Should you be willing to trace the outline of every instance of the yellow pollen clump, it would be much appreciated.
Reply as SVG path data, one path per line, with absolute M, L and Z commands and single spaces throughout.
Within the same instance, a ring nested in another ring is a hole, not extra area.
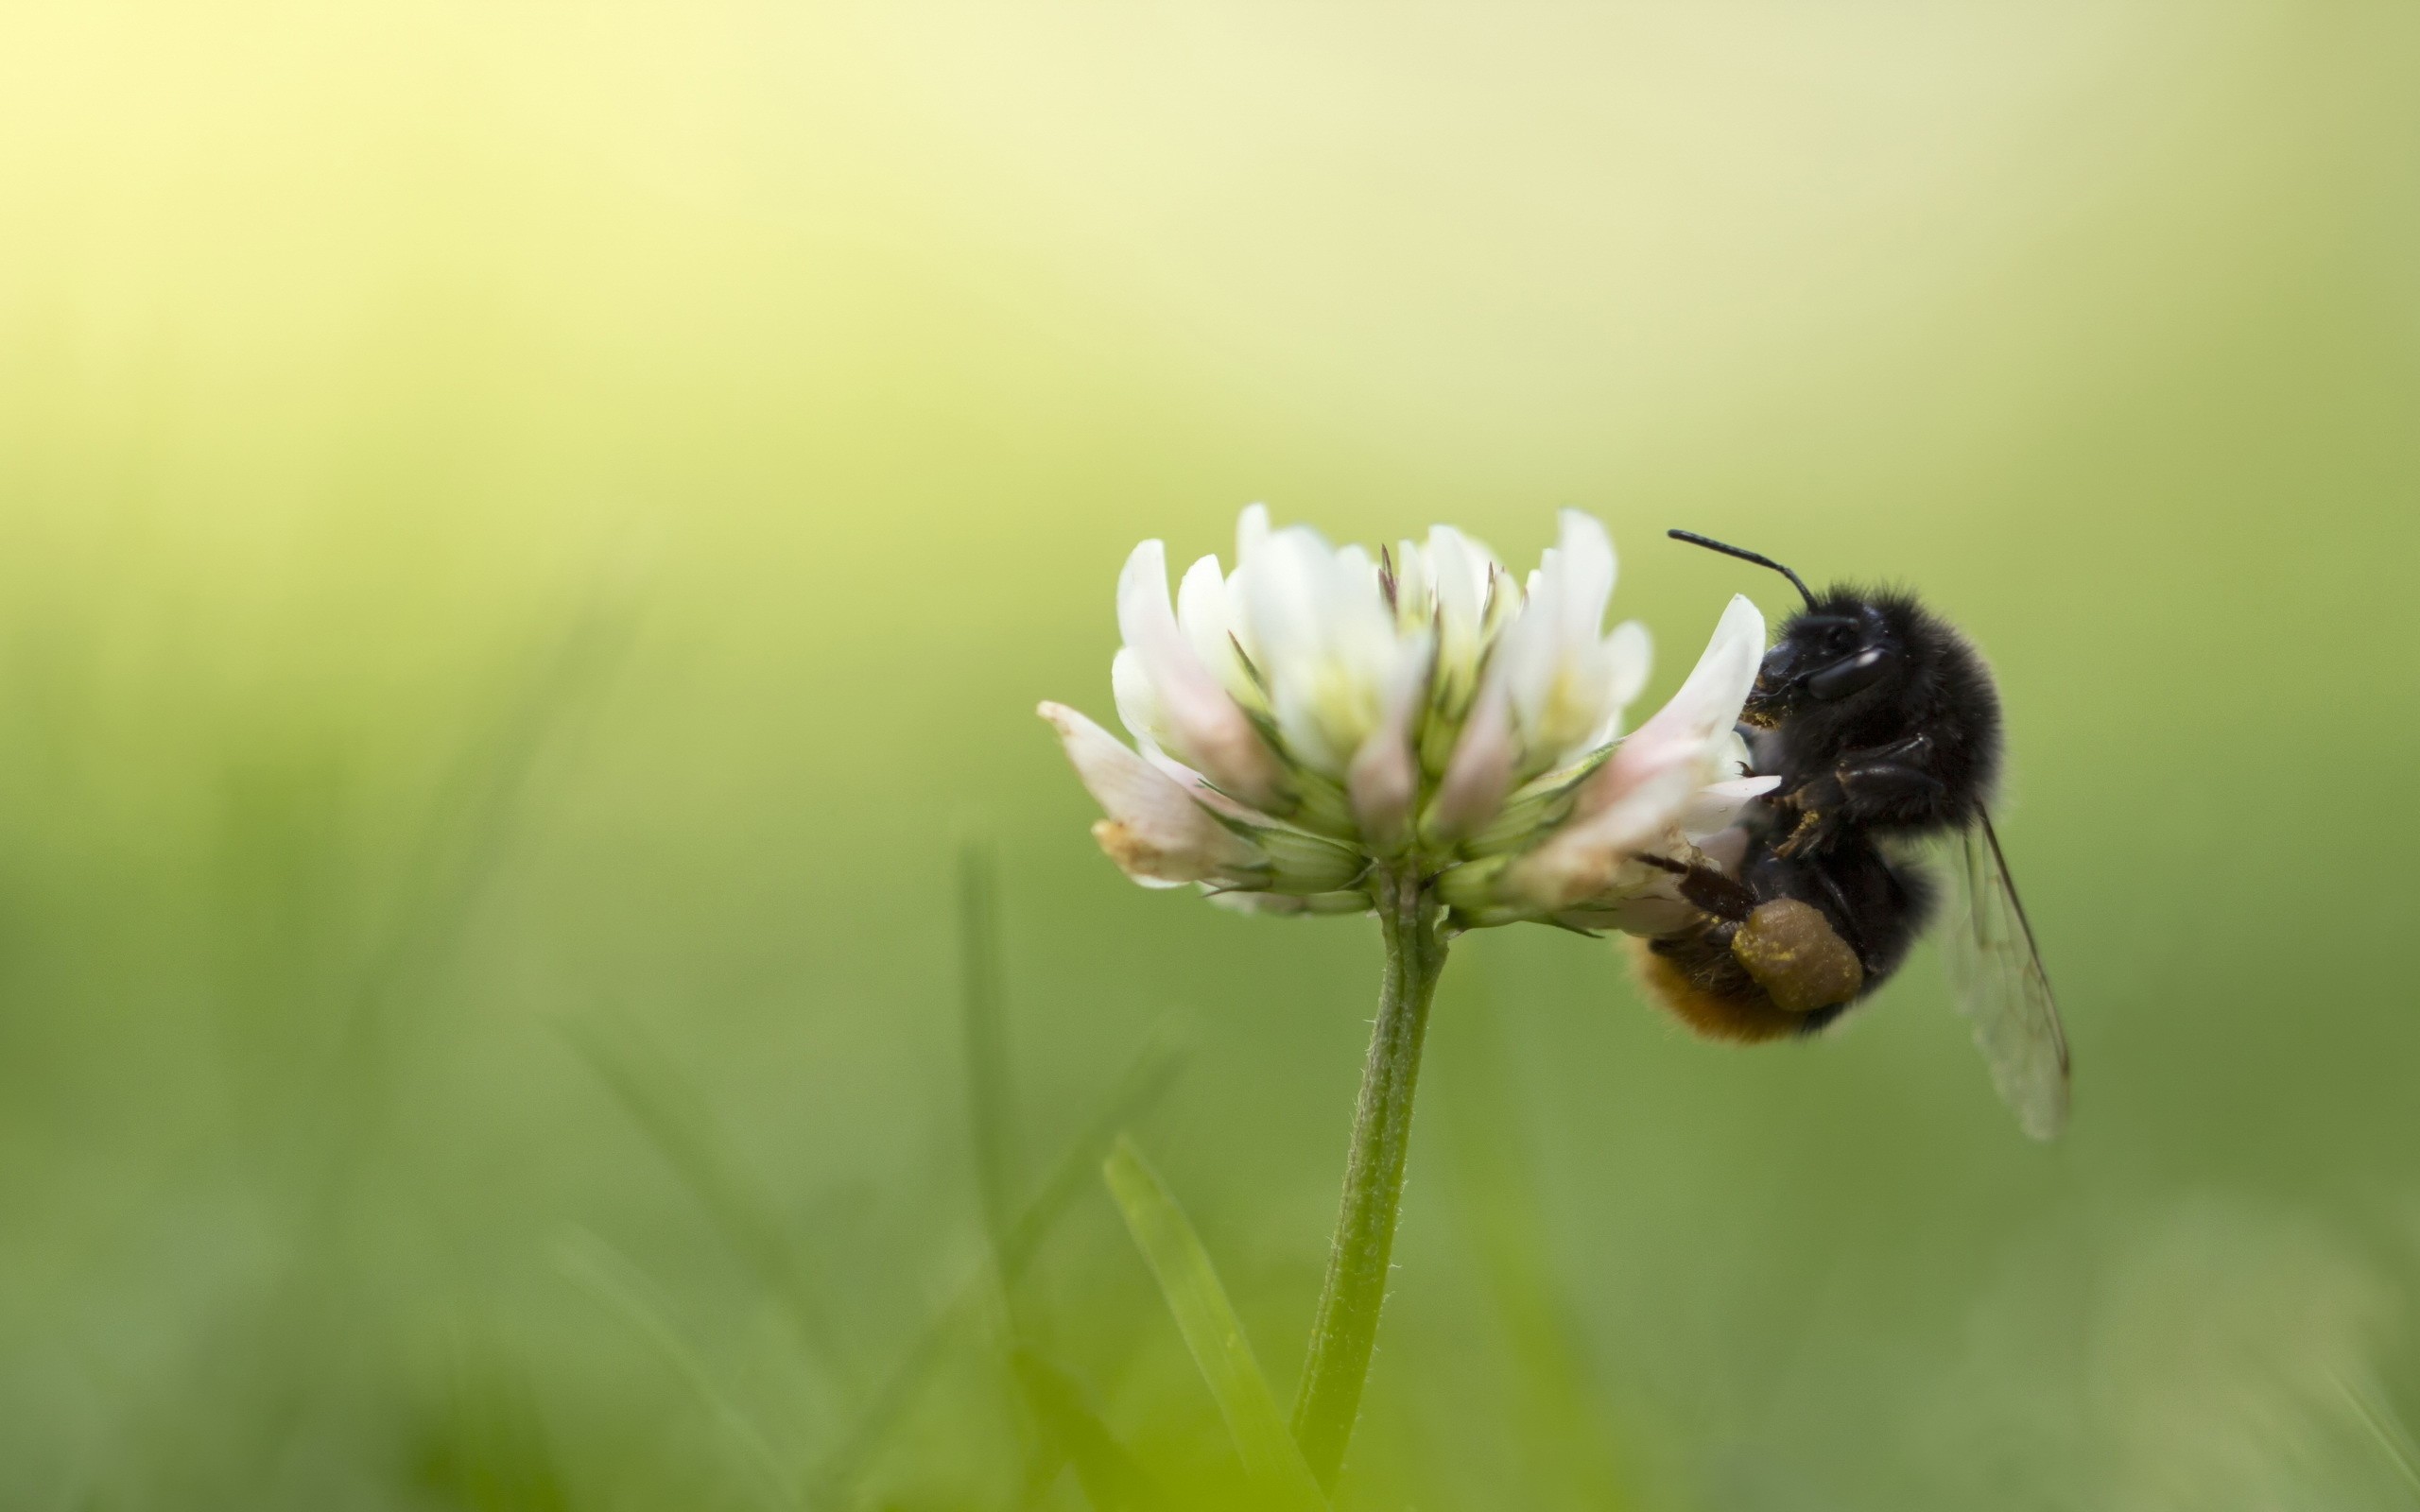
M 1806 1013 L 1853 1000 L 1864 983 L 1862 963 L 1818 909 L 1799 900 L 1784 898 L 1761 903 L 1739 927 L 1731 943 L 1733 955 L 1772 1000 L 1787 1012 Z

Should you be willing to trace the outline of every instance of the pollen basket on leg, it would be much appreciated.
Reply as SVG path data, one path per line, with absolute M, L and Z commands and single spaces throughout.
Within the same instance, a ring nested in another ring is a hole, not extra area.
M 1753 911 L 1732 938 L 1731 953 L 1780 1008 L 1789 1013 L 1807 1013 L 1851 1002 L 1863 988 L 1863 965 L 1820 910 L 1799 900 L 1784 898 L 1767 901 Z

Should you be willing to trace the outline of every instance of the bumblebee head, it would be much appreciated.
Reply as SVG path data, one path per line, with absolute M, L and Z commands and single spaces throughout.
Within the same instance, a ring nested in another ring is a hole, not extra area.
M 1803 711 L 1823 705 L 1848 711 L 1859 701 L 1881 701 L 1893 696 L 1908 676 L 1907 627 L 1896 622 L 1891 606 L 1837 587 L 1819 598 L 1793 571 L 1770 558 L 1677 528 L 1668 536 L 1773 570 L 1786 577 L 1800 593 L 1806 607 L 1785 623 L 1780 637 L 1765 658 L 1742 713 L 1743 723 L 1769 729 Z
M 1821 705 L 1847 711 L 1860 703 L 1885 701 L 1894 696 L 1907 675 L 1909 660 L 1903 636 L 1883 605 L 1837 589 L 1790 617 L 1764 660 L 1742 714 L 1746 723 L 1770 729 L 1789 716 Z

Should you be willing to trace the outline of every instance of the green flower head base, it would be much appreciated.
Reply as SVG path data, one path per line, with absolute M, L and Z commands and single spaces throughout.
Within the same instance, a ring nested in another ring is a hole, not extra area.
M 1592 516 L 1564 510 L 1558 541 L 1523 584 L 1481 544 L 1445 525 L 1380 552 L 1333 546 L 1305 525 L 1272 531 L 1257 504 L 1242 513 L 1234 571 L 1206 556 L 1185 572 L 1172 604 L 1162 541 L 1144 541 L 1129 558 L 1116 591 L 1122 645 L 1111 666 L 1115 700 L 1133 749 L 1072 708 L 1040 706 L 1105 817 L 1093 830 L 1103 850 L 1134 881 L 1159 888 L 1195 883 L 1225 905 L 1273 913 L 1358 913 L 1371 908 L 1376 871 L 1411 872 L 1435 890 L 1458 930 L 1529 920 L 1646 933 L 1668 931 L 1686 917 L 1670 873 L 1638 857 L 1685 860 L 1774 779 L 1745 777 L 1748 754 L 1734 729 L 1764 652 L 1764 617 L 1744 596 L 1732 598 L 1689 679 L 1664 708 L 1625 735 L 1622 714 L 1649 678 L 1651 639 L 1634 621 L 1602 628 L 1616 573 L 1611 540 Z

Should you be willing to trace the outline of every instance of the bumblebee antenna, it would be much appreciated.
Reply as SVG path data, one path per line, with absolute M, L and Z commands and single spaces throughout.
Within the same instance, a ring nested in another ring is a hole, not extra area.
M 1809 610 L 1817 607 L 1816 597 L 1794 571 L 1765 556 L 1720 541 L 1700 534 L 1679 529 L 1668 529 L 1668 537 L 1697 545 L 1775 571 L 1785 576 L 1801 594 Z

